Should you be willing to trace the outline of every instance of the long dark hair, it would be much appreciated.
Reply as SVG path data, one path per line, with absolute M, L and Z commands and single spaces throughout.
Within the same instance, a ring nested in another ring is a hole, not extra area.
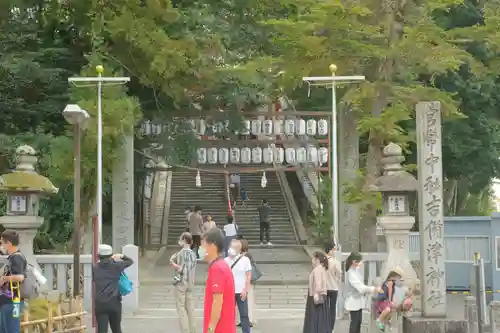
M 351 267 L 352 265 L 355 261 L 359 261 L 358 262 L 362 260 L 362 256 L 361 254 L 356 252 L 352 252 L 347 258 L 346 260 L 345 269 L 346 273 Z
M 328 269 L 328 260 L 325 254 L 321 252 L 317 251 L 318 252 L 314 252 L 313 257 L 314 255 L 314 258 L 318 259 L 321 265 L 326 269 Z

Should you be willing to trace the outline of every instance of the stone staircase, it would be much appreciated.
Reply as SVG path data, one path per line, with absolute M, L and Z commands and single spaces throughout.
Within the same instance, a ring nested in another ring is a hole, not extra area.
M 201 181 L 202 187 L 196 187 L 196 171 L 176 171 L 172 173 L 170 208 L 168 222 L 168 236 L 167 245 L 177 245 L 179 235 L 184 231 L 187 225 L 186 217 L 184 213 L 186 207 L 198 205 L 202 207 L 204 214 L 211 213 L 218 227 L 222 227 L 226 223 L 227 215 L 227 205 L 225 183 L 225 179 L 223 174 L 208 173 L 200 172 Z
M 241 206 L 238 202 L 235 212 L 236 221 L 244 238 L 254 245 L 260 243 L 259 236 L 259 222 L 257 209 L 260 204 L 262 199 L 267 199 L 271 208 L 270 224 L 271 242 L 275 245 L 297 245 L 298 243 L 293 224 L 286 206 L 279 181 L 275 172 L 266 172 L 267 184 L 265 188 L 261 188 L 261 181 L 262 173 L 246 174 L 241 174 L 241 187 L 246 189 L 249 199 L 246 203 L 246 207 Z

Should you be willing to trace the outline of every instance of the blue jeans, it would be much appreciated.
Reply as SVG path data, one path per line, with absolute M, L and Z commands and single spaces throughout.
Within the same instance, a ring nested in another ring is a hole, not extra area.
M 248 314 L 248 301 L 246 297 L 244 301 L 241 298 L 241 294 L 237 293 L 239 294 L 235 294 L 236 305 L 237 305 L 240 317 L 241 327 L 242 333 L 250 333 L 250 322 Z
M 20 327 L 22 313 L 23 305 L 23 301 L 20 304 L 20 316 L 16 318 L 13 317 L 13 312 L 14 306 L 12 303 L 0 305 L 0 314 L 1 318 L 0 321 L 0 333 L 20 333 L 21 328 Z

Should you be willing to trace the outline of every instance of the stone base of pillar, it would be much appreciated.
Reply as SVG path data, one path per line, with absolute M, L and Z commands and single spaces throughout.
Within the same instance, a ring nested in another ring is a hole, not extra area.
M 415 317 L 403 317 L 403 332 L 407 332 L 410 333 L 414 332 L 437 333 L 468 333 L 467 327 L 467 323 L 465 320 L 461 320 L 446 318 L 433 318 Z

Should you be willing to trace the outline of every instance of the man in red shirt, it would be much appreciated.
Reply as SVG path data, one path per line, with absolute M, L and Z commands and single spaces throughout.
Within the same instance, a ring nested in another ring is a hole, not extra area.
M 204 333 L 236 333 L 235 307 L 236 307 L 234 294 L 235 294 L 233 275 L 230 268 L 220 255 L 224 248 L 224 234 L 219 228 L 213 228 L 202 235 L 202 248 L 205 254 L 204 258 L 208 263 L 208 275 L 206 283 L 204 310 Z

